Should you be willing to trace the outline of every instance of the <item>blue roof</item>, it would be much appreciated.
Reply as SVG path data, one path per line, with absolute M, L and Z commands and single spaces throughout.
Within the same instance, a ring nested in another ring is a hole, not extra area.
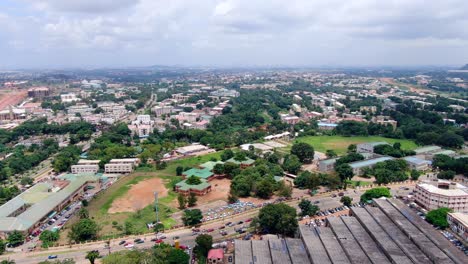
M 395 158 L 389 157 L 380 157 L 368 160 L 358 161 L 350 163 L 348 164 L 353 168 L 358 168 L 371 166 L 376 164 L 379 162 L 381 162 L 389 160 L 393 160 Z
M 318 126 L 322 126 L 335 127 L 338 125 L 333 123 L 318 122 Z
M 420 164 L 432 164 L 432 162 L 426 160 L 413 156 L 410 156 L 402 158 L 408 162 L 419 165 Z

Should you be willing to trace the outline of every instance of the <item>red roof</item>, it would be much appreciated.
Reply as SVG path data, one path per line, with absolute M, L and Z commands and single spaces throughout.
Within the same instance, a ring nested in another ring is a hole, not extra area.
M 223 249 L 211 249 L 208 253 L 208 259 L 223 259 L 224 257 L 224 253 Z

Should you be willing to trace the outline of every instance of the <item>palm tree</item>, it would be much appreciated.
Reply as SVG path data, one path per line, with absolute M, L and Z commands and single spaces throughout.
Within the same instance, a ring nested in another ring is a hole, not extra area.
M 100 256 L 99 251 L 95 250 L 91 251 L 89 251 L 86 256 L 85 258 L 89 260 L 91 264 L 94 264 L 95 263 L 95 259 L 99 258 Z

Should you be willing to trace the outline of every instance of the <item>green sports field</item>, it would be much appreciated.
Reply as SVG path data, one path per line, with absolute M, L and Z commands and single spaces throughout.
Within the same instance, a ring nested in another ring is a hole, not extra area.
M 324 152 L 329 149 L 333 150 L 340 155 L 346 153 L 347 147 L 351 144 L 356 144 L 368 142 L 381 142 L 383 141 L 392 144 L 396 142 L 400 142 L 402 149 L 411 150 L 416 148 L 417 146 L 413 141 L 409 140 L 388 138 L 378 136 L 360 137 L 327 136 L 306 136 L 297 138 L 292 142 L 304 142 L 309 144 L 313 146 L 315 150 L 320 152 Z

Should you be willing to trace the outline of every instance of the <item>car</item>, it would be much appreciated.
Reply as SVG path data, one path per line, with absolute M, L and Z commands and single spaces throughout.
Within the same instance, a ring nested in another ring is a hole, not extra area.
M 140 238 L 138 238 L 133 241 L 135 242 L 142 241 L 142 239 Z
M 208 234 L 209 233 L 214 231 L 214 229 L 212 228 L 208 229 L 207 230 Z
M 157 245 L 158 244 L 163 243 L 163 240 L 162 239 L 158 239 L 154 241 Z
M 336 194 L 332 194 L 333 199 L 334 198 L 338 196 Z
M 127 243 L 123 246 L 128 249 L 135 247 L 134 246 L 134 244 L 130 243 Z
M 250 222 L 254 219 L 250 218 L 244 221 L 247 223 Z
M 318 201 L 314 201 L 314 204 L 319 204 L 321 202 L 317 200 Z
M 143 240 L 139 240 L 134 243 L 139 244 L 145 243 L 145 241 Z
M 193 227 L 192 232 L 200 232 L 200 229 L 198 228 L 194 228 Z
M 59 257 L 56 255 L 50 255 L 49 254 L 48 259 L 56 259 Z
M 224 229 L 225 227 L 226 226 L 221 226 L 217 229 Z
M 179 248 L 183 250 L 185 250 L 189 248 L 188 246 L 184 245 L 179 245 Z
M 181 237 L 177 236 L 174 236 L 173 239 L 179 239 Z
M 243 240 L 249 240 L 254 236 L 252 234 L 248 234 L 244 236 Z
M 245 223 L 243 221 L 239 221 L 237 224 L 239 225 Z
M 126 243 L 126 241 L 124 240 L 118 243 L 120 244 L 117 245 L 122 245 Z
M 230 226 L 232 223 L 233 222 L 228 222 L 224 225 L 226 226 Z
M 344 192 L 340 192 L 338 195 L 341 197 L 344 196 Z
M 222 231 L 219 233 L 223 236 L 226 236 L 228 233 L 227 232 L 223 230 L 224 231 Z

